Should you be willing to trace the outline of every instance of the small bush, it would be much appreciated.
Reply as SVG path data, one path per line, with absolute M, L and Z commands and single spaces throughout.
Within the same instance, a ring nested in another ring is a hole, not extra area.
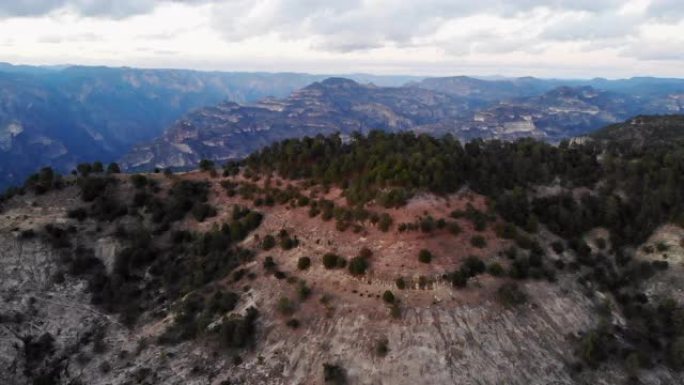
M 659 252 L 664 252 L 668 250 L 669 250 L 669 246 L 664 242 L 660 241 L 661 242 L 656 243 L 656 250 Z
M 311 294 L 311 288 L 308 287 L 305 282 L 300 282 L 297 288 L 297 293 L 300 299 L 300 300 L 304 300 L 308 299 Z
M 391 304 L 395 302 L 396 300 L 395 296 L 394 295 L 391 291 L 388 290 L 384 292 L 382 297 L 384 302 Z
M 328 253 L 323 256 L 323 264 L 326 269 L 334 269 L 346 266 L 346 261 L 344 258 L 333 253 Z
M 395 319 L 397 319 L 401 318 L 401 309 L 398 303 L 396 302 L 390 306 L 390 316 Z
M 517 306 L 523 304 L 527 302 L 527 296 L 523 290 L 515 283 L 508 282 L 499 287 L 497 291 L 497 298 L 504 306 L 508 307 L 512 307 Z
M 323 366 L 324 381 L 326 385 L 347 385 L 346 373 L 344 369 L 340 366 L 326 363 Z
M 265 258 L 263 264 L 264 269 L 268 271 L 271 271 L 275 269 L 277 265 L 276 264 L 273 258 L 274 257 L 268 256 L 266 257 Z
M 468 276 L 465 274 L 460 270 L 454 272 L 449 275 L 449 278 L 453 286 L 459 288 L 463 288 L 467 286 Z
M 474 235 L 470 240 L 471 245 L 478 248 L 482 248 L 486 247 L 486 241 L 484 237 L 480 235 Z
M 298 260 L 297 266 L 299 270 L 307 270 L 311 265 L 311 259 L 308 257 L 300 257 Z
M 107 168 L 107 174 L 119 174 L 121 171 L 119 165 L 116 163 L 110 163 Z
M 149 182 L 147 177 L 143 175 L 137 174 L 133 174 L 130 178 L 132 185 L 137 189 L 141 189 L 147 186 Z
M 284 315 L 291 315 L 295 313 L 296 307 L 295 303 L 290 299 L 287 297 L 282 297 L 278 300 L 277 307 L 278 312 Z
M 75 219 L 81 222 L 86 219 L 88 215 L 86 210 L 83 208 L 77 208 L 68 211 L 67 216 L 70 218 Z
M 398 277 L 395 282 L 398 289 L 403 290 L 406 288 L 406 284 L 405 280 L 401 277 Z
M 206 159 L 202 159 L 199 164 L 199 167 L 202 171 L 206 171 L 205 172 L 214 170 L 215 166 L 214 162 L 210 160 Z
M 262 249 L 267 250 L 271 250 L 276 244 L 276 238 L 269 234 L 264 237 L 262 241 Z
M 457 236 L 458 235 L 462 232 L 462 229 L 460 225 L 456 222 L 449 222 L 447 226 L 447 230 L 453 235 Z
M 495 262 L 488 266 L 487 270 L 489 274 L 495 277 L 500 277 L 504 275 L 505 274 L 505 270 L 504 269 L 499 263 Z
M 203 222 L 207 218 L 214 217 L 217 213 L 216 209 L 212 206 L 206 203 L 198 203 L 193 206 L 192 210 L 192 214 L 195 219 L 199 222 Z
M 421 249 L 419 253 L 418 258 L 421 263 L 430 263 L 432 260 L 433 256 L 430 251 L 429 251 L 425 249 Z
M 376 355 L 380 357 L 384 357 L 388 354 L 389 350 L 389 342 L 387 338 L 381 338 L 376 341 L 374 351 Z
M 483 261 L 479 257 L 475 256 L 470 256 L 465 259 L 463 266 L 462 264 L 461 271 L 468 277 L 473 277 L 483 273 L 486 271 L 486 267 Z
M 384 232 L 390 231 L 389 230 L 392 225 L 393 221 L 391 217 L 387 213 L 383 213 L 380 217 L 378 224 L 379 229 Z
M 352 275 L 363 275 L 367 269 L 369 264 L 366 257 L 358 256 L 351 259 L 349 265 L 349 270 Z
M 300 322 L 298 319 L 294 318 L 290 319 L 286 322 L 286 324 L 287 326 L 293 329 L 298 329 L 300 326 Z
M 552 250 L 557 254 L 559 254 L 563 253 L 565 248 L 564 247 L 563 243 L 560 241 L 554 241 L 551 245 Z

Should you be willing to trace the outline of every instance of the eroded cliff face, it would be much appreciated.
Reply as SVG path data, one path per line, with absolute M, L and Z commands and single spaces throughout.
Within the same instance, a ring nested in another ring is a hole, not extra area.
M 295 315 L 302 325 L 294 330 L 284 325 L 286 319 L 276 310 L 279 296 L 292 295 L 293 285 L 262 272 L 262 256 L 243 267 L 259 274 L 256 279 L 232 284 L 242 294 L 233 314 L 243 314 L 250 305 L 260 310 L 254 347 L 239 351 L 218 350 L 210 337 L 174 345 L 160 345 L 156 340 L 172 322 L 173 312 L 167 307 L 154 310 L 155 315 L 145 315 L 130 329 L 121 324 L 118 317 L 92 305 L 87 282 L 64 271 L 63 255 L 38 235 L 46 224 L 76 224 L 65 215 L 77 194 L 71 186 L 51 197 L 29 198 L 9 206 L 0 216 L 0 371 L 5 384 L 29 384 L 43 376 L 60 379 L 58 383 L 106 384 L 324 384 L 323 364 L 332 364 L 344 369 L 348 384 L 563 384 L 623 384 L 627 377 L 623 370 L 605 364 L 598 370 L 572 371 L 574 341 L 582 331 L 595 327 L 599 321 L 597 306 L 610 300 L 597 291 L 588 297 L 572 274 L 561 275 L 558 282 L 528 281 L 522 285 L 529 298 L 527 304 L 507 308 L 494 299 L 501 279 L 481 275 L 464 290 L 438 283 L 398 290 L 393 281 L 383 276 L 381 267 L 392 262 L 391 257 L 403 252 L 378 235 L 337 234 L 330 224 L 300 224 L 302 213 L 282 208 L 267 210 L 259 232 L 262 236 L 290 223 L 289 230 L 301 238 L 302 245 L 292 251 L 273 251 L 274 260 L 287 271 L 300 255 L 315 255 L 323 248 L 333 247 L 345 253 L 362 245 L 377 244 L 376 273 L 360 279 L 344 273 L 331 273 L 318 265 L 300 274 L 313 288 L 313 296 L 299 304 Z M 93 249 L 106 266 L 110 266 L 119 246 L 114 238 L 82 232 L 73 237 Z M 675 384 L 684 381 L 681 376 L 661 367 L 639 373 L 643 384 Z M 401 316 L 394 318 L 379 298 L 385 290 L 393 290 L 401 306 Z M 681 257 L 672 257 L 671 275 L 681 273 Z M 412 202 L 406 210 L 425 210 L 431 207 Z M 385 339 L 387 350 L 380 355 L 376 345 Z M 258 241 L 255 235 L 243 241 L 247 248 Z M 229 204 L 218 205 L 221 215 L 227 215 Z M 616 311 L 612 322 L 623 322 Z M 670 284 L 682 285 L 668 275 Z

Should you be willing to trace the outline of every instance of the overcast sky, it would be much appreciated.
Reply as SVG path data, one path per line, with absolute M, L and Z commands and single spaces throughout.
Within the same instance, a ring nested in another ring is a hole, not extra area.
M 559 77 L 625 77 L 639 75 L 684 77 L 684 0 L 394 0 L 10 0 L 0 0 L 0 61 L 30 64 L 91 64 L 117 66 L 188 68 L 207 70 L 288 71 L 319 73 L 353 73 L 436 75 L 489 75 Z

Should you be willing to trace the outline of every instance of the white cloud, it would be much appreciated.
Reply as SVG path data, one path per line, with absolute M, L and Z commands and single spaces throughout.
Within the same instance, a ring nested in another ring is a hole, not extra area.
M 681 38 L 684 34 L 684 0 L 519 0 L 515 1 L 491 0 L 197 0 L 20 0 L 0 3 L 0 34 L 4 39 L 0 60 L 34 63 L 75 63 L 144 66 L 184 67 L 231 70 L 292 70 L 324 73 L 365 71 L 425 74 L 488 74 L 558 76 L 622 76 L 636 74 L 682 76 L 683 64 Z

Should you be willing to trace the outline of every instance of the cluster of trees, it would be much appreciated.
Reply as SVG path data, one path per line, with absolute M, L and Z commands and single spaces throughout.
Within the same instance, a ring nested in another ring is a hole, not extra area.
M 361 249 L 358 255 L 350 260 L 349 265 L 349 270 L 351 274 L 356 276 L 365 274 L 366 270 L 370 267 L 370 259 L 373 254 L 371 250 L 365 247 Z
M 286 178 L 305 179 L 324 185 L 336 184 L 342 187 L 347 200 L 354 205 L 374 200 L 388 207 L 400 206 L 416 191 L 429 191 L 440 194 L 453 192 L 466 185 L 490 198 L 504 218 L 529 231 L 535 231 L 540 221 L 559 234 L 576 236 L 592 226 L 601 225 L 611 229 L 612 236 L 619 244 L 643 241 L 656 226 L 668 220 L 684 220 L 684 149 L 676 145 L 629 149 L 598 143 L 554 146 L 530 139 L 509 142 L 476 140 L 463 144 L 449 136 L 439 139 L 411 133 L 397 133 L 372 132 L 367 136 L 356 135 L 350 143 L 343 143 L 338 136 L 285 140 L 250 156 L 244 163 L 252 170 L 265 173 L 277 172 Z M 588 194 L 580 199 L 567 195 L 533 199 L 528 192 L 530 187 L 559 183 L 562 188 L 588 187 L 592 189 L 601 181 L 597 194 Z M 466 213 L 478 229 L 486 226 L 487 216 Z
M 121 314 L 123 321 L 131 325 L 145 308 L 151 292 L 156 287 L 163 287 L 167 301 L 176 299 L 218 278 L 226 276 L 244 262 L 252 259 L 251 251 L 235 247 L 236 243 L 244 239 L 248 234 L 259 226 L 262 220 L 261 214 L 241 207 L 234 207 L 232 220 L 205 233 L 191 233 L 187 231 L 169 231 L 168 242 L 162 242 L 148 229 L 142 226 L 130 229 L 120 228 L 116 233 L 126 246 L 116 256 L 112 273 L 108 275 L 96 258 L 86 256 L 74 258 L 72 269 L 87 275 L 93 302 L 108 311 Z M 52 229 L 48 234 L 57 242 L 67 237 L 64 232 Z M 151 281 L 145 277 L 152 276 Z
M 196 292 L 190 294 L 176 305 L 173 324 L 159 338 L 160 342 L 165 343 L 175 343 L 195 338 L 199 335 L 205 333 L 210 323 L 214 321 L 217 316 L 221 316 L 233 310 L 237 304 L 239 299 L 239 295 L 232 292 L 225 292 L 218 289 L 206 296 L 206 297 Z
M 454 192 L 467 183 L 478 192 L 494 195 L 517 186 L 528 186 L 532 184 L 550 183 L 556 176 L 561 176 L 570 185 L 591 185 L 598 179 L 600 170 L 596 157 L 599 151 L 588 146 L 580 149 L 566 145 L 558 147 L 527 139 L 512 142 L 474 140 L 464 145 L 448 135 L 440 139 L 412 133 L 387 133 L 375 131 L 366 136 L 356 135 L 350 143 L 343 144 L 339 136 L 293 139 L 274 144 L 249 157 L 244 163 L 251 169 L 264 173 L 277 172 L 284 177 L 297 179 L 304 178 L 323 184 L 337 184 L 345 188 L 345 195 L 350 203 L 363 203 L 375 199 L 387 207 L 400 206 L 417 190 L 425 190 L 440 194 Z

